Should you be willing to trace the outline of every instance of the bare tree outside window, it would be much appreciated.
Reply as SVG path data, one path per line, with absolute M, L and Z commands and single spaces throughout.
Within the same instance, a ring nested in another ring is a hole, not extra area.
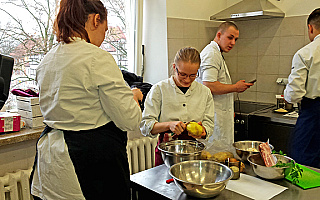
M 57 43 L 53 31 L 53 26 L 58 0 L 2 0 L 0 3 L 0 15 L 1 19 L 0 26 L 0 53 L 14 57 L 15 61 L 14 70 L 12 80 L 11 87 L 17 87 L 21 88 L 32 87 L 36 87 L 36 83 L 34 81 L 36 68 L 46 53 Z M 108 11 L 108 16 L 109 30 L 101 48 L 111 53 L 115 59 L 120 69 L 127 69 L 127 58 L 126 39 L 125 32 L 126 28 L 125 17 L 125 0 L 102 0 Z

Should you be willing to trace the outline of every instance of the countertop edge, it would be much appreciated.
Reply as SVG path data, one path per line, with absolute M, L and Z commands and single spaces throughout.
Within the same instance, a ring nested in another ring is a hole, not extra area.
M 39 128 L 24 128 L 17 132 L 14 132 L 4 133 L 0 135 L 0 146 L 3 146 L 17 143 L 35 139 L 38 139 L 40 135 L 43 130 L 43 127 Z

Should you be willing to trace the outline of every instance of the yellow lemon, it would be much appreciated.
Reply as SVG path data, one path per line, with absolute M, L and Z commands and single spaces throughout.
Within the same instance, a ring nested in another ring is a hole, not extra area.
M 200 136 L 202 134 L 203 130 L 202 126 L 195 122 L 189 122 L 186 128 L 187 128 L 187 131 L 193 135 L 198 136 Z

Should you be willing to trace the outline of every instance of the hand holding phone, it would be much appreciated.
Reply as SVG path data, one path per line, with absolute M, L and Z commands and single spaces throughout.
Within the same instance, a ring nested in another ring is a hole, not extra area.
M 249 82 L 247 83 L 254 83 L 258 80 L 255 79 Z

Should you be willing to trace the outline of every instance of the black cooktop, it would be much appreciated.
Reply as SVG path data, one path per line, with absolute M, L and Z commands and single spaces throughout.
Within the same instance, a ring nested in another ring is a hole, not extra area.
M 235 113 L 240 114 L 247 114 L 260 110 L 262 110 L 276 106 L 274 104 L 262 103 L 256 102 L 244 101 L 240 101 L 236 100 L 234 103 L 234 109 Z

